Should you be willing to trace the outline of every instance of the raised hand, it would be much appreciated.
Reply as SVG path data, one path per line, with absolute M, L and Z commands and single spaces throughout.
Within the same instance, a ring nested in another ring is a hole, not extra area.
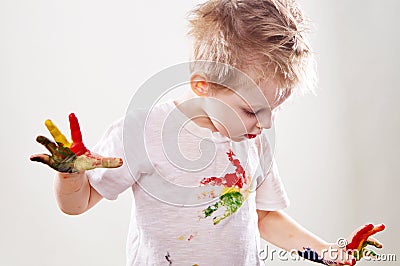
M 69 116 L 69 118 L 72 142 L 69 142 L 67 139 L 53 123 L 51 120 L 46 120 L 45 125 L 53 137 L 56 143 L 43 136 L 38 136 L 36 140 L 47 148 L 52 155 L 42 154 L 32 155 L 29 160 L 40 162 L 46 164 L 57 171 L 62 172 L 70 173 L 93 169 L 96 168 L 116 168 L 121 166 L 123 162 L 121 158 L 106 158 L 92 153 L 87 149 L 83 143 L 79 124 L 75 115 L 72 112 Z

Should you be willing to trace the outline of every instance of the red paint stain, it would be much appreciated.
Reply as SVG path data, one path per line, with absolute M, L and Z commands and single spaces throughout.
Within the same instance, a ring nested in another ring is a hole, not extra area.
M 235 155 L 232 150 L 228 150 L 227 155 L 229 160 L 236 169 L 234 173 L 229 173 L 224 175 L 226 176 L 222 177 L 215 177 L 203 178 L 200 183 L 200 184 L 205 185 L 211 185 L 218 186 L 223 185 L 227 187 L 231 187 L 236 186 L 240 188 L 244 187 L 242 186 L 247 183 L 247 179 L 245 171 L 241 164 L 239 160 L 232 157 L 235 156 Z

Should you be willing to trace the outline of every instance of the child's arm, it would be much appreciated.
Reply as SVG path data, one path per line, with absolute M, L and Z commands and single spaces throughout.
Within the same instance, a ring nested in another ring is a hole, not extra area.
M 304 247 L 312 248 L 320 254 L 320 251 L 329 247 L 329 243 L 308 231 L 286 214 L 280 211 L 267 211 L 257 210 L 258 216 L 258 226 L 262 238 L 271 243 L 287 251 L 294 250 L 298 250 L 302 251 Z
M 360 228 L 352 234 L 351 242 L 342 246 L 335 243 L 328 243 L 304 228 L 282 211 L 267 211 L 257 210 L 258 216 L 258 226 L 262 238 L 275 245 L 288 251 L 296 250 L 299 255 L 316 262 L 327 265 L 355 265 L 356 261 L 361 259 L 364 255 L 371 256 L 375 256 L 374 252 L 366 248 L 369 244 L 382 249 L 382 244 L 370 236 L 385 229 L 383 224 L 376 226 L 369 224 Z M 329 254 L 334 254 L 338 256 L 329 258 Z M 330 253 L 333 249 L 336 253 Z
M 102 197 L 90 184 L 86 175 L 86 171 L 82 171 L 77 173 L 56 173 L 54 184 L 55 195 L 59 207 L 64 213 L 72 215 L 77 215 L 83 213 L 92 207 L 102 199 Z

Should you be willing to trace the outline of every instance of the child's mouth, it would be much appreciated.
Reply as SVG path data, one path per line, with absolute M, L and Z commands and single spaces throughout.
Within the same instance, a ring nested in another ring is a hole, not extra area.
M 244 135 L 247 136 L 245 137 L 251 139 L 256 137 L 258 135 L 256 134 L 248 134 Z

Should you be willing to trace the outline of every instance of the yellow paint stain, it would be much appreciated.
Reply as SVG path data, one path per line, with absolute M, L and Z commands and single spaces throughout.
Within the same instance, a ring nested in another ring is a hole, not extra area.
M 182 240 L 181 241 L 185 240 L 185 237 L 182 235 L 178 237 L 178 240 Z
M 240 190 L 238 188 L 234 187 L 224 187 L 222 191 L 222 192 L 221 196 L 222 195 L 229 193 L 236 192 L 240 192 Z
M 215 198 L 216 197 L 215 192 L 213 189 L 211 192 L 210 190 L 210 198 Z

